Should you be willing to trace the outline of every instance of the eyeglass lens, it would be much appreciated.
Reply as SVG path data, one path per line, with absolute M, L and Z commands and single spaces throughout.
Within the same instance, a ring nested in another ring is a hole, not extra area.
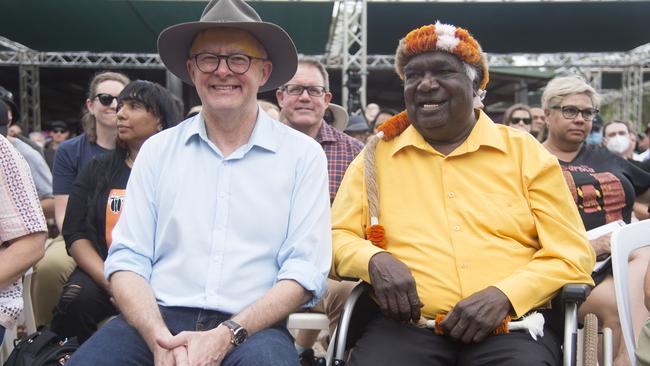
M 111 94 L 101 93 L 99 94 L 97 94 L 96 97 L 103 106 L 109 106 L 112 104 L 113 100 L 118 98 L 118 97 L 110 95 Z
M 226 59 L 226 65 L 230 71 L 236 74 L 243 74 L 247 72 L 250 67 L 251 61 L 251 57 L 243 54 L 224 55 L 220 55 L 208 53 L 201 53 L 194 56 L 199 70 L 205 73 L 211 73 L 218 69 L 219 66 L 222 59 Z
M 593 119 L 598 110 L 592 108 L 580 109 L 576 107 L 572 106 L 565 106 L 560 108 L 564 118 L 572 119 L 577 117 L 578 113 L 582 114 L 583 119 L 588 121 Z
M 321 86 L 306 86 L 294 84 L 290 84 L 285 86 L 285 91 L 290 95 L 301 95 L 305 89 L 309 95 L 314 97 L 318 97 L 323 96 L 325 92 L 325 88 Z
M 521 121 L 525 124 L 527 125 L 532 123 L 532 122 L 531 118 L 519 118 L 513 117 L 510 119 L 510 123 L 512 124 L 516 124 L 520 122 Z

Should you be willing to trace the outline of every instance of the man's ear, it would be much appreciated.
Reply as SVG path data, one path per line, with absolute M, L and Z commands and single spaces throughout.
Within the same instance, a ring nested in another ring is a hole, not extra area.
M 332 93 L 328 91 L 324 95 L 324 99 L 327 105 L 328 104 L 329 104 L 332 98 Z
M 283 108 L 284 94 L 284 93 L 281 87 L 276 90 L 276 98 L 277 102 L 281 109 Z
M 189 57 L 186 62 L 186 65 L 188 73 L 192 82 L 192 84 L 195 84 L 193 68 L 194 68 L 194 64 L 193 64 L 191 59 Z
M 264 61 L 262 71 L 262 77 L 260 86 L 261 85 L 265 85 L 268 81 L 272 72 L 272 63 L 269 61 Z

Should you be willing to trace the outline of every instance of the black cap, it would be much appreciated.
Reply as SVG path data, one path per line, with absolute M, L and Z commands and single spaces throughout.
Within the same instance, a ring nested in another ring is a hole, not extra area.
M 69 130 L 68 124 L 63 121 L 59 120 L 52 120 L 54 121 L 49 121 L 46 125 L 50 131 L 56 128 L 61 128 L 65 130 Z
M 13 119 L 12 123 L 15 123 L 20 121 L 20 113 L 14 101 L 13 94 L 2 86 L 0 86 L 0 99 L 6 103 L 11 108 L 12 112 Z
M 7 111 L 5 106 L 4 103 L 0 103 L 0 135 L 7 137 L 8 125 L 8 120 Z

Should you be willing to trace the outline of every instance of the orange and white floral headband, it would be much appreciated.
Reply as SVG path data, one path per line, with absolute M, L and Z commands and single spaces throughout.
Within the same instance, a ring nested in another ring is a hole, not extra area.
M 483 76 L 478 89 L 485 90 L 489 81 L 489 75 L 486 57 L 477 41 L 472 37 L 468 31 L 462 28 L 447 24 L 437 23 L 420 27 L 411 31 L 400 41 L 396 51 L 395 60 L 395 68 L 397 73 L 403 81 L 404 77 L 404 68 L 406 64 L 412 57 L 426 52 L 437 51 L 441 51 L 450 53 L 454 55 L 464 62 L 470 65 L 482 70 Z

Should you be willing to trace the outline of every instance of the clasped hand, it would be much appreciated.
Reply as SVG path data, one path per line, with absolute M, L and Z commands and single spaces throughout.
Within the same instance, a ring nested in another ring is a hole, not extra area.
M 162 365 L 191 366 L 219 366 L 227 354 L 233 346 L 230 341 L 230 331 L 225 327 L 218 327 L 208 331 L 184 331 L 175 336 L 170 335 L 158 336 L 156 340 L 159 347 L 158 352 L 154 352 L 155 362 L 156 366 Z

